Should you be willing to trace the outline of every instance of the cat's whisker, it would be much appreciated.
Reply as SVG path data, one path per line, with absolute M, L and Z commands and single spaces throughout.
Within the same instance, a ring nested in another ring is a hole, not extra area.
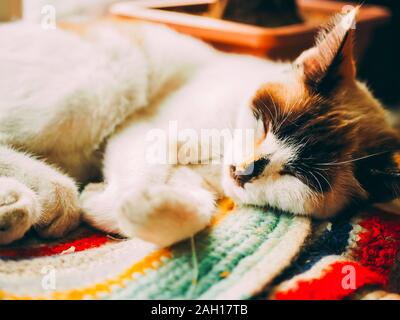
M 317 170 L 324 171 L 325 172 L 331 170 L 328 168 L 321 168 L 315 165 L 313 168 Z
M 285 105 L 286 106 L 285 110 L 288 109 L 287 115 L 283 121 L 282 120 L 280 127 L 278 128 L 281 128 L 282 124 L 290 119 L 290 117 L 293 113 L 294 110 L 298 108 L 296 107 L 300 104 L 299 103 L 297 100 L 295 103 L 291 104 L 291 107 L 289 108 L 287 108 L 288 105 L 286 100 Z M 303 113 L 299 113 L 293 120 L 289 120 L 289 121 L 292 125 L 302 114 Z
M 271 92 L 267 92 L 270 97 L 271 100 L 274 107 L 275 112 L 275 116 L 274 121 L 276 123 L 278 123 L 278 109 L 270 93 Z
M 318 184 L 318 185 L 320 189 L 322 195 L 323 193 L 323 189 L 321 184 L 318 178 L 314 175 L 312 171 L 309 171 L 309 172 Z
M 303 175 L 304 179 L 306 180 L 306 184 L 309 185 L 311 185 L 310 181 L 307 176 L 309 172 L 308 172 L 303 169 L 299 167 L 297 169 L 303 172 L 305 175 Z M 321 194 L 322 192 L 322 187 L 321 189 Z M 315 179 L 315 176 L 314 177 Z
M 391 152 L 389 151 L 383 151 L 385 152 L 381 152 L 365 156 L 354 159 L 349 160 L 345 161 L 338 162 L 322 163 L 316 163 L 316 165 L 328 166 L 341 165 L 350 163 L 365 159 L 376 156 L 386 153 Z
M 312 170 L 317 170 L 328 171 L 331 169 L 327 168 L 321 168 L 314 164 L 312 164 L 312 166 L 309 164 L 303 162 L 303 166 L 304 165 L 311 169 Z M 314 160 L 314 158 L 304 158 L 302 159 L 303 161 L 307 159 Z
M 193 299 L 195 290 L 196 290 L 199 273 L 199 271 L 197 253 L 194 236 L 193 235 L 190 239 L 191 248 L 192 254 L 192 268 L 193 266 L 192 282 L 190 288 L 188 292 L 188 297 L 189 299 Z
M 264 101 L 260 102 L 265 106 L 265 108 L 268 112 L 271 118 L 272 121 L 274 118 L 274 116 L 273 116 L 271 111 L 267 106 Z
M 310 137 L 306 137 L 302 138 L 298 144 L 300 145 L 298 146 L 306 147 L 304 146 L 308 145 L 312 138 Z M 305 141 L 307 142 L 304 142 Z
M 289 102 L 285 101 L 285 110 L 288 110 L 287 113 L 286 117 L 285 117 L 281 120 L 277 129 L 277 131 L 279 131 L 284 123 L 286 122 L 290 115 L 293 108 L 293 106 L 292 104 L 292 108 L 289 109 L 288 107 L 288 103 Z
M 286 118 L 288 118 L 292 115 L 294 110 L 297 109 L 298 105 L 299 105 L 299 101 L 294 102 L 296 103 L 291 104 L 291 106 L 288 113 L 288 117 Z
M 321 172 L 317 171 L 315 171 L 315 173 L 322 177 L 327 183 L 329 186 L 329 191 L 333 190 L 332 186 L 328 180 Z

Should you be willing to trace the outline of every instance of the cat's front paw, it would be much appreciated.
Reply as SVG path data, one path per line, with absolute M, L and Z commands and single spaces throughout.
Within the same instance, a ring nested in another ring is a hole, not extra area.
M 92 226 L 105 232 L 114 234 L 118 234 L 120 230 L 119 230 L 114 209 L 114 203 L 117 198 L 116 194 L 104 183 L 91 183 L 86 186 L 80 196 L 83 210 L 83 220 Z
M 39 217 L 41 209 L 36 195 L 33 191 L 23 184 L 12 178 L 1 177 L 0 180 L 0 244 L 2 245 L 10 243 L 23 237 L 25 233 L 26 233 Z
M 128 195 L 124 197 L 118 212 L 118 221 L 119 227 L 124 235 L 132 237 L 137 237 L 164 247 L 180 241 L 190 237 L 207 226 L 209 222 L 215 207 L 213 194 L 205 190 L 189 190 L 181 188 L 166 186 L 158 186 L 149 188 L 137 195 Z
M 42 192 L 42 213 L 39 220 L 35 225 L 35 228 L 40 236 L 47 238 L 55 238 L 62 237 L 70 231 L 78 226 L 81 216 L 81 211 L 78 199 L 78 191 L 73 181 L 66 177 L 63 176 L 58 179 L 52 179 L 42 186 L 41 194 Z

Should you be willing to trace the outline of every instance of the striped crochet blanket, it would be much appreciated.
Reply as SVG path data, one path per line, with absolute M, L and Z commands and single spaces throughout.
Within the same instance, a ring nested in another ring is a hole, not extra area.
M 323 299 L 396 299 L 400 296 L 389 292 L 399 275 L 394 266 L 400 243 L 400 219 L 374 209 L 349 217 L 342 217 L 326 222 L 314 222 L 307 218 L 289 215 L 252 207 L 234 208 L 230 200 L 224 200 L 208 229 L 189 240 L 168 248 L 160 248 L 137 239 L 118 239 L 83 226 L 66 238 L 56 242 L 45 242 L 30 235 L 21 242 L 5 247 L 0 247 L 0 298 L 5 299 Z

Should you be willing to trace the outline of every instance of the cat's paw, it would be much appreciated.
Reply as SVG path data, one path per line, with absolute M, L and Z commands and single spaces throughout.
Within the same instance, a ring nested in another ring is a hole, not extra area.
M 41 201 L 42 201 L 42 213 L 37 224 L 34 226 L 40 236 L 47 238 L 55 238 L 62 237 L 70 231 L 78 226 L 81 216 L 81 211 L 78 198 L 78 191 L 74 182 L 67 177 L 62 176 L 57 179 L 53 179 L 49 181 L 43 186 Z
M 91 183 L 86 186 L 80 196 L 83 212 L 83 220 L 92 226 L 105 232 L 109 233 L 118 234 L 120 230 L 119 230 L 115 213 L 114 204 L 117 199 L 116 195 L 110 189 L 105 183 Z
M 0 180 L 0 244 L 2 245 L 10 243 L 23 237 L 25 233 L 26 233 L 39 217 L 41 209 L 36 195 L 33 191 L 23 184 L 12 178 L 1 177 Z
M 118 212 L 118 219 L 119 227 L 124 235 L 132 237 L 137 237 L 164 247 L 180 241 L 190 237 L 207 226 L 215 208 L 214 195 L 206 190 L 189 190 L 182 188 L 167 186 L 156 186 L 143 191 L 138 195 L 127 195 L 124 197 Z

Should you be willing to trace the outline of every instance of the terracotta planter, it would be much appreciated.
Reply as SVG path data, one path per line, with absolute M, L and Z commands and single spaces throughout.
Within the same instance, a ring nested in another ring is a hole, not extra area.
M 272 28 L 266 28 L 228 21 L 205 16 L 165 10 L 160 9 L 169 9 L 161 1 L 137 2 L 123 2 L 113 5 L 110 9 L 112 15 L 124 20 L 128 19 L 145 21 L 165 24 L 179 31 L 202 39 L 211 43 L 218 48 L 229 52 L 246 53 L 278 59 L 291 59 L 297 56 L 303 50 L 312 46 L 319 25 L 327 21 L 333 14 L 346 10 L 351 3 L 319 0 L 298 0 L 299 11 L 305 22 L 301 24 Z M 390 15 L 389 11 L 379 6 L 365 6 L 359 10 L 356 29 L 356 54 L 360 58 L 365 50 L 375 27 L 389 19 Z M 208 0 L 184 1 L 194 8 L 202 3 L 211 6 L 213 1 Z M 182 1 L 177 0 L 175 5 L 169 5 L 175 9 L 185 9 L 177 4 Z
M 22 0 L 8 0 L 4 1 L 0 1 L 0 22 L 4 22 L 13 21 L 21 18 L 22 14 Z

